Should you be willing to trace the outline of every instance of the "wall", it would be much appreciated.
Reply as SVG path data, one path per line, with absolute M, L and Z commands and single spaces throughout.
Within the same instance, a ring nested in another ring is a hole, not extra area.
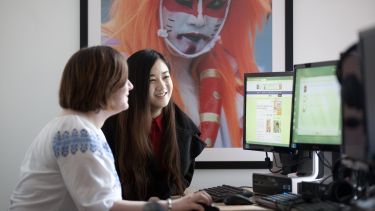
M 3 147 L 0 148 L 0 167 L 1 171 L 0 192 L 0 210 L 7 210 L 9 196 L 17 181 L 21 161 L 26 150 L 37 133 L 52 117 L 58 114 L 59 110 L 57 99 L 59 80 L 63 67 L 70 55 L 79 48 L 79 0 L 35 0 L 31 1 L 13 0 L 0 0 L 0 27 L 1 31 L 0 48 L 0 100 L 0 140 Z M 294 25 L 294 62 L 299 63 L 338 58 L 339 53 L 357 39 L 358 29 L 371 25 L 375 25 L 374 11 L 375 1 L 369 0 L 358 1 L 354 0 L 299 0 L 295 2 Z M 251 170 L 196 170 L 192 185 L 196 187 L 206 187 L 223 184 L 242 185 L 251 185 Z
M 375 27 L 375 1 L 371 0 L 363 0 L 359 1 L 351 0 L 294 0 L 294 64 L 318 61 L 339 59 L 340 52 L 342 52 L 352 44 L 358 40 L 358 31 L 371 26 Z
M 70 55 L 79 48 L 79 0 L 35 0 L 31 1 L 23 0 L 0 0 L 0 7 L 0 75 L 0 138 L 2 146 L 0 150 L 0 210 L 6 210 L 10 194 L 16 183 L 19 173 L 19 168 L 26 150 L 39 131 L 52 117 L 57 115 L 59 111 L 57 96 L 60 77 L 65 64 Z

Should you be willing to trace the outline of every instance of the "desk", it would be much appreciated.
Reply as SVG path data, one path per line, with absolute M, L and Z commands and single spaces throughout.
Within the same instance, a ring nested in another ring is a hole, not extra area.
M 223 203 L 215 203 L 215 204 L 220 210 L 221 211 L 269 211 L 273 209 L 266 208 L 261 206 L 254 203 L 253 205 L 226 205 Z M 200 190 L 200 188 L 196 188 L 190 187 L 185 190 L 185 194 L 188 194 Z

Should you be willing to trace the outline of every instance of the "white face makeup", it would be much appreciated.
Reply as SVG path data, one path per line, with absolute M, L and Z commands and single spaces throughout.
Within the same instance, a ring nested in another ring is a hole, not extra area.
M 224 23 L 230 4 L 230 0 L 161 0 L 160 17 L 162 28 L 159 32 L 159 36 L 165 37 L 166 42 L 173 52 L 184 57 L 193 58 L 205 53 L 214 47 L 216 41 L 220 39 L 219 35 Z
M 151 111 L 152 117 L 157 117 L 161 112 L 164 107 L 168 105 L 169 102 L 172 95 L 173 88 L 173 84 L 170 75 L 168 67 L 162 60 L 158 59 L 153 66 L 150 73 L 149 86 L 149 95 L 151 107 Z

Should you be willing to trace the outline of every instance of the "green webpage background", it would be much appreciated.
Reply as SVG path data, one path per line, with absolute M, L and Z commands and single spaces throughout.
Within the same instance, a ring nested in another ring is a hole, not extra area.
M 245 139 L 247 144 L 251 144 L 275 146 L 289 147 L 290 138 L 292 103 L 292 91 L 288 90 L 291 94 L 283 94 L 281 98 L 276 94 L 269 95 L 264 94 L 258 95 L 254 94 L 250 96 L 246 94 L 246 116 Z M 272 77 L 272 79 L 267 78 L 267 81 L 271 80 L 280 81 L 284 80 L 290 82 L 292 88 L 293 76 L 287 77 L 283 77 Z M 248 79 L 248 83 L 256 83 L 260 79 L 252 78 Z M 269 129 L 267 132 L 267 118 L 269 121 Z M 279 126 L 276 127 L 277 122 Z
M 341 111 L 340 90 L 335 73 L 335 66 L 328 66 L 326 67 L 322 67 L 299 69 L 296 75 L 295 98 L 294 107 L 293 130 L 293 143 L 326 144 L 334 145 L 341 144 Z

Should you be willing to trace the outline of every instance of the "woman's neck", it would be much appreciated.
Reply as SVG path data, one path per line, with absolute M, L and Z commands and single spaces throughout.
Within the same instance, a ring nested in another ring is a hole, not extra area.
M 77 115 L 83 117 L 97 127 L 95 128 L 101 129 L 106 119 L 111 116 L 108 111 L 100 110 L 97 112 L 89 111 L 91 112 L 82 112 L 69 109 L 63 109 L 61 113 L 61 115 Z
M 163 109 L 161 108 L 153 108 L 155 109 L 151 108 L 151 118 L 154 119 L 159 116 L 161 115 Z

